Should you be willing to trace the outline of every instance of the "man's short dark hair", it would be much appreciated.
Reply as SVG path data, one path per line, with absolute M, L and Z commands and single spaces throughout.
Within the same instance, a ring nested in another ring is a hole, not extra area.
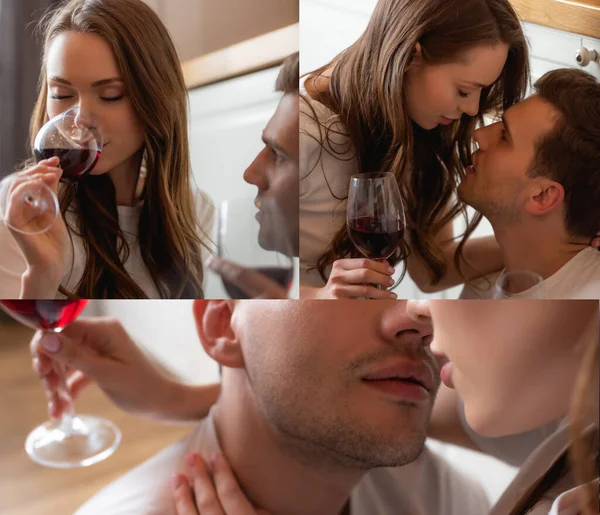
M 581 70 L 573 69 L 559 69 L 548 72 L 537 81 L 534 86 L 539 97 L 553 106 L 560 114 L 554 127 L 537 142 L 535 155 L 529 173 L 531 177 L 546 176 L 562 185 L 565 192 L 565 221 L 567 230 L 571 235 L 593 238 L 600 230 L 600 84 L 593 76 Z
M 275 86 L 275 91 L 282 92 L 285 94 L 290 93 L 299 93 L 299 51 L 287 57 L 284 61 L 278 75 Z

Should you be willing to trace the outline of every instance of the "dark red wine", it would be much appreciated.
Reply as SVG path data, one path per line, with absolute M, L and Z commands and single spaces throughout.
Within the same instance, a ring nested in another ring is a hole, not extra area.
M 88 300 L 0 300 L 0 302 L 7 311 L 16 319 L 24 323 L 29 326 L 33 326 L 39 329 L 54 330 L 63 328 L 74 320 L 86 306 Z
M 291 286 L 293 275 L 293 268 L 289 267 L 275 267 L 277 266 L 270 267 L 264 266 L 266 267 L 248 267 L 250 269 L 263 274 L 280 285 L 283 288 L 287 291 Z M 222 277 L 222 282 L 230 298 L 235 299 L 245 299 L 252 298 L 241 289 L 223 278 Z
M 95 166 L 101 155 L 100 151 L 95 152 L 96 156 L 91 164 L 89 163 L 92 158 L 92 151 L 87 149 L 51 148 L 33 151 L 38 162 L 45 159 L 49 159 L 57 155 L 60 160 L 60 165 L 63 171 L 62 177 L 66 180 L 75 181 L 89 174 Z
M 366 257 L 370 259 L 387 259 L 395 252 L 403 238 L 404 230 L 404 225 L 400 219 L 386 219 L 370 217 L 359 217 L 349 220 L 348 225 L 348 231 L 350 238 L 359 251 Z

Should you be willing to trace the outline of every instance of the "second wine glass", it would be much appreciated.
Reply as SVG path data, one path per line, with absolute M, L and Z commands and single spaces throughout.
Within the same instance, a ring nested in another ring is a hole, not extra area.
M 220 206 L 217 229 L 217 244 L 218 256 L 232 261 L 237 264 L 260 273 L 275 282 L 287 292 L 291 289 L 294 272 L 293 263 L 294 247 L 284 221 L 282 211 L 275 200 L 266 198 L 258 201 L 250 197 L 241 199 L 224 201 Z M 235 299 L 245 299 L 249 296 L 238 286 L 223 278 L 222 283 L 229 297 Z
M 510 270 L 512 271 L 503 270 L 496 282 L 494 286 L 493 299 L 508 299 L 522 297 L 523 292 L 528 292 L 527 298 L 537 298 L 541 299 L 546 298 L 544 285 L 542 276 L 534 272 L 527 270 Z

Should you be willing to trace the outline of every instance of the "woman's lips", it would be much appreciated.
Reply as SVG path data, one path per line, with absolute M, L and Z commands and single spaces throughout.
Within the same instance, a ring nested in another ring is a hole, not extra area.
M 441 379 L 444 384 L 445 385 L 450 388 L 454 388 L 454 384 L 452 378 L 452 374 L 453 366 L 452 362 L 446 362 L 441 369 L 440 374 Z
M 443 125 L 448 125 L 457 120 L 455 119 L 451 119 L 444 116 L 443 115 L 440 119 L 440 123 Z

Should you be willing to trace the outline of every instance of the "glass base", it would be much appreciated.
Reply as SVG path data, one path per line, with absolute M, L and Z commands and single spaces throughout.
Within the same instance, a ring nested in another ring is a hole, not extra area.
M 120 443 L 121 437 L 120 430 L 112 423 L 107 420 L 92 416 L 70 416 L 66 415 L 59 421 L 52 421 L 39 426 L 30 433 L 26 441 L 25 448 L 31 459 L 44 466 L 58 468 L 65 468 L 86 467 L 101 461 L 112 455 Z

